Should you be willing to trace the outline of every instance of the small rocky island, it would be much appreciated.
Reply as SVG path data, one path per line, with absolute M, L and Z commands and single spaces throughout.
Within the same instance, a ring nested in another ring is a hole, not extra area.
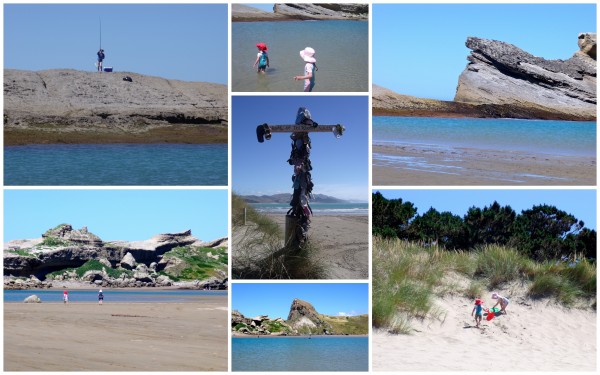
M 188 82 L 155 77 L 129 72 L 88 72 L 69 69 L 59 69 L 36 71 L 4 69 L 4 145 L 14 145 L 56 143 L 190 143 L 198 144 L 215 143 L 227 143 L 228 117 L 227 85 L 202 82 Z M 132 81 L 124 80 L 128 76 Z
M 226 237 L 209 242 L 203 242 L 194 237 L 189 230 L 184 232 L 159 234 L 147 240 L 137 241 L 117 241 L 105 242 L 86 228 L 74 229 L 70 224 L 62 224 L 45 232 L 40 239 L 16 240 L 4 244 L 4 289 L 20 289 L 61 287 L 66 283 L 80 284 L 79 286 L 120 288 L 125 287 L 174 287 L 196 289 L 227 289 L 228 241 Z
M 238 22 L 282 21 L 305 20 L 368 20 L 369 4 L 335 3 L 312 4 L 290 3 L 288 4 L 275 4 L 272 13 L 255 8 L 240 4 L 232 4 L 232 22 Z
M 472 51 L 467 58 L 468 64 L 458 80 L 458 86 L 454 101 L 443 101 L 424 99 L 398 94 L 382 87 L 373 85 L 373 115 L 440 117 L 475 117 L 541 119 L 584 121 L 596 121 L 596 33 L 580 33 L 577 39 L 579 50 L 568 60 L 547 60 L 532 55 L 513 45 L 504 42 L 473 37 L 467 38 L 466 45 Z
M 291 306 L 287 320 L 280 318 L 271 319 L 266 314 L 251 318 L 247 318 L 237 310 L 232 311 L 231 329 L 234 336 L 290 336 L 313 335 L 368 335 L 368 315 L 348 316 L 331 316 L 319 314 L 313 306 L 308 302 L 298 299 L 294 299 Z

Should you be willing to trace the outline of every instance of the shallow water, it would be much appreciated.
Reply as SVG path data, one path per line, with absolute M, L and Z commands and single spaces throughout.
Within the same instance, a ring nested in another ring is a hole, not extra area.
M 224 186 L 228 184 L 228 144 L 208 145 L 174 144 L 102 144 L 62 145 L 49 145 L 6 146 L 4 150 L 4 185 L 31 185 L 54 186 L 87 185 L 91 186 L 114 185 L 136 185 L 140 186 L 167 185 L 171 186 L 210 185 Z
M 368 215 L 368 203 L 310 203 L 314 215 L 320 216 L 329 215 Z M 269 214 L 285 214 L 290 208 L 290 204 L 270 203 L 261 203 L 257 204 L 250 204 L 259 212 Z
M 138 290 L 108 289 L 103 287 L 104 301 L 106 303 L 125 302 L 129 303 L 133 302 L 137 303 L 142 302 L 159 302 L 163 303 L 170 302 L 196 302 L 207 296 L 227 296 L 227 291 L 182 290 L 154 290 L 150 289 Z M 62 302 L 63 294 L 63 290 L 4 290 L 4 302 L 21 302 L 27 297 L 34 294 L 41 298 L 42 303 L 55 302 Z M 69 290 L 68 294 L 70 303 L 85 302 L 98 302 L 98 289 L 91 290 Z
M 264 337 L 258 338 L 232 338 L 232 371 L 368 371 L 368 337 L 362 337 L 305 337 Z
M 409 144 L 434 146 L 437 148 L 452 149 L 461 147 L 479 149 L 513 151 L 554 155 L 575 156 L 584 156 L 588 157 L 596 155 L 596 122 L 583 122 L 509 119 L 431 118 L 396 117 L 373 116 L 373 145 L 405 145 Z
M 304 62 L 300 57 L 298 52 L 308 46 L 315 49 L 318 70 L 315 75 L 315 82 L 314 92 L 368 92 L 368 22 L 364 21 L 295 21 L 273 22 L 232 22 L 232 90 L 240 92 L 303 92 L 303 81 L 294 81 L 293 76 L 304 74 Z M 267 43 L 269 50 L 270 67 L 265 75 L 257 73 L 253 67 L 258 51 L 255 45 L 259 42 Z

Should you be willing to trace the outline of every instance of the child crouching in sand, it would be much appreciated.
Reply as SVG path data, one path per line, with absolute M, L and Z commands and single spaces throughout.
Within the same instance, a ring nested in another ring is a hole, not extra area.
M 476 327 L 479 329 L 483 314 L 483 302 L 480 298 L 475 300 L 475 305 L 472 311 L 472 317 L 475 312 L 475 317 Z
M 509 302 L 508 298 L 502 296 L 497 293 L 494 292 L 492 295 L 492 299 L 496 299 L 498 300 L 494 306 L 492 306 L 492 308 L 497 306 L 499 303 L 501 310 L 500 308 L 500 312 L 506 314 L 506 308 L 509 303 Z

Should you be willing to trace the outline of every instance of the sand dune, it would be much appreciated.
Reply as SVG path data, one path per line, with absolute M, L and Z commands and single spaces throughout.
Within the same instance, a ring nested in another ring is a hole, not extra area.
M 522 298 L 512 298 L 506 313 L 488 322 L 484 318 L 481 330 L 477 329 L 470 315 L 473 301 L 463 298 L 452 297 L 439 300 L 439 304 L 446 312 L 444 321 L 412 323 L 417 331 L 409 335 L 391 335 L 383 331 L 374 331 L 373 338 L 372 362 L 374 371 L 581 371 L 596 371 L 596 313 L 592 310 L 568 309 L 547 301 L 533 301 Z M 493 301 L 488 296 L 485 300 L 488 304 Z
M 227 371 L 228 363 L 227 339 L 228 335 L 227 306 L 227 296 L 213 296 L 201 302 L 177 303 L 107 303 L 101 306 L 94 303 L 73 303 L 66 305 L 59 303 L 25 304 L 19 303 L 4 303 L 4 371 Z

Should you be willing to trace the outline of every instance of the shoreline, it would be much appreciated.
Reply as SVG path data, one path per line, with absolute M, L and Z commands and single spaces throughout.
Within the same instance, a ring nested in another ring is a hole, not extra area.
M 246 338 L 250 339 L 269 338 L 303 338 L 307 339 L 316 338 L 358 338 L 362 337 L 367 338 L 370 336 L 368 334 L 358 335 L 246 335 L 242 334 L 232 333 L 232 338 Z
M 460 147 L 453 148 L 448 147 L 406 144 L 391 146 L 373 145 L 373 185 L 539 185 L 596 185 L 596 157 L 551 155 L 517 151 L 496 150 Z
M 58 127 L 51 131 L 40 129 L 4 129 L 4 146 L 17 146 L 55 144 L 180 144 L 228 144 L 228 131 L 227 126 L 208 125 L 207 127 L 189 126 L 169 126 L 149 129 L 141 132 L 125 131 L 116 131 L 97 129 L 92 130 L 82 129 L 73 129 L 69 126 Z

